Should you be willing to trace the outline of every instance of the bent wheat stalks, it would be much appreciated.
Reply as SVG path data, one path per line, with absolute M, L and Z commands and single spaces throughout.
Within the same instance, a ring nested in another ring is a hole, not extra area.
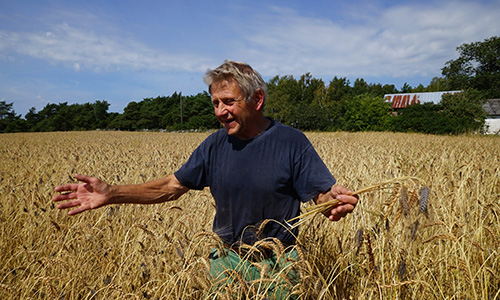
M 299 221 L 292 225 L 289 225 L 293 228 L 297 227 L 302 224 L 311 219 L 318 213 L 326 214 L 339 204 L 339 200 L 335 199 L 334 200 L 311 206 L 306 208 L 304 213 L 287 221 L 287 223 L 300 219 Z M 401 177 L 395 178 L 377 183 L 363 188 L 355 191 L 350 195 L 358 195 L 364 193 L 380 190 L 388 188 L 387 185 L 398 183 L 405 181 L 418 182 L 423 181 L 419 178 L 410 176 Z

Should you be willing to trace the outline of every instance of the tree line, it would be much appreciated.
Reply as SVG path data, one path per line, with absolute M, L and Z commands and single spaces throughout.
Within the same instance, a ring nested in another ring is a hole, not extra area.
M 500 37 L 493 37 L 483 41 L 460 45 L 457 49 L 460 58 L 448 61 L 442 69 L 442 77 L 436 77 L 426 86 L 411 87 L 406 82 L 399 91 L 394 85 L 370 84 L 360 77 L 352 83 L 346 78 L 335 76 L 328 84 L 308 73 L 296 78 L 290 75 L 276 76 L 268 81 L 268 98 L 265 105 L 265 114 L 284 124 L 306 131 L 381 131 L 420 132 L 438 134 L 456 134 L 479 131 L 483 127 L 486 116 L 481 106 L 487 99 L 500 97 Z M 12 109 L 13 104 L 0 100 L 0 132 L 31 132 L 54 131 L 91 130 L 101 129 L 134 131 L 162 129 L 169 130 L 203 130 L 220 128 L 213 112 L 210 95 L 206 92 L 185 96 L 176 92 L 170 96 L 161 96 L 130 102 L 124 109 L 123 113 L 108 113 L 109 103 L 104 100 L 81 104 L 50 103 L 38 112 L 33 107 L 23 118 Z M 449 90 L 463 90 L 460 94 L 446 95 L 439 104 L 429 103 L 408 106 L 395 112 L 383 98 L 384 94 L 446 91 Z

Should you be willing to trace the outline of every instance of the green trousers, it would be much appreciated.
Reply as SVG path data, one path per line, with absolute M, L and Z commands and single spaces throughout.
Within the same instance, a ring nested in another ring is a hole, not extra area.
M 267 258 L 255 259 L 247 259 L 247 255 L 242 258 L 239 254 L 232 250 L 226 250 L 222 253 L 214 248 L 210 256 L 210 273 L 214 283 L 214 287 L 213 296 L 219 293 L 232 294 L 235 299 L 255 298 L 265 297 L 271 299 L 297 299 L 297 296 L 292 294 L 293 286 L 299 282 L 299 275 L 294 266 L 299 259 L 297 251 L 292 249 L 279 255 L 273 252 Z

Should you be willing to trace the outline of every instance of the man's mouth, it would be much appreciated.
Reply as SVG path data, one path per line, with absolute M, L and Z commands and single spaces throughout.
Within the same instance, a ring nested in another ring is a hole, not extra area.
M 228 126 L 235 121 L 234 119 L 230 119 L 228 120 L 224 120 L 222 121 L 223 125 L 227 125 Z

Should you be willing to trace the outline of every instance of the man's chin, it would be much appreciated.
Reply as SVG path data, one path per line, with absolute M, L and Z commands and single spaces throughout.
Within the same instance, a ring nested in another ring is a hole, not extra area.
M 230 122 L 232 123 L 222 123 L 223 127 L 229 136 L 230 135 L 235 135 L 238 131 L 237 126 L 235 126 L 234 122 Z
M 224 128 L 227 134 L 231 136 L 236 136 L 238 134 L 238 130 L 236 128 L 232 127 L 230 127 L 224 126 Z

